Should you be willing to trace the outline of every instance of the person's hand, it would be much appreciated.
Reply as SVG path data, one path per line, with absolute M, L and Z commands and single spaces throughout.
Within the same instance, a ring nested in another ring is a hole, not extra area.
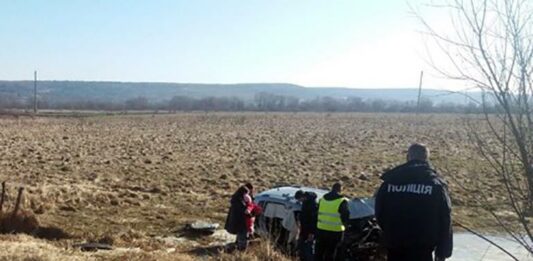
M 445 261 L 446 258 L 442 257 L 440 257 L 436 256 L 435 259 L 435 261 Z
M 307 241 L 313 241 L 314 239 L 314 234 L 309 234 L 307 238 Z

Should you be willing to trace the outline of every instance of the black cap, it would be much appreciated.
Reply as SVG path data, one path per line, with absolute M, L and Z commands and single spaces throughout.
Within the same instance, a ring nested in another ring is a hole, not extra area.
M 342 189 L 342 184 L 339 182 L 335 182 L 337 183 L 334 183 L 332 187 L 332 191 L 336 191 L 336 192 L 340 193 Z
M 299 199 L 303 197 L 304 196 L 304 192 L 301 190 L 299 190 L 295 192 L 294 198 L 298 200 Z

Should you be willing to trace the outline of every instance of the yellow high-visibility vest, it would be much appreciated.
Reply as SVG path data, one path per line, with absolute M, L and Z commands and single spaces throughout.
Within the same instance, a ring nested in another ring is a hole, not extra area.
M 345 226 L 343 225 L 341 217 L 339 211 L 340 204 L 344 201 L 348 199 L 343 197 L 333 200 L 329 201 L 324 199 L 325 198 L 320 199 L 319 204 L 319 210 L 318 217 L 317 228 L 322 230 L 336 232 L 341 232 L 345 230 Z

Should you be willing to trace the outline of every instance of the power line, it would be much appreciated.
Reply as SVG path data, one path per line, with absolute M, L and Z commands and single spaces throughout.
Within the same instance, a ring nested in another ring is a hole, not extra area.
M 423 72 L 423 71 L 420 72 L 419 87 L 417 103 L 417 109 L 416 114 L 418 114 L 420 109 L 420 103 L 422 91 Z
M 33 108 L 35 115 L 37 112 L 37 71 L 34 71 L 34 91 Z

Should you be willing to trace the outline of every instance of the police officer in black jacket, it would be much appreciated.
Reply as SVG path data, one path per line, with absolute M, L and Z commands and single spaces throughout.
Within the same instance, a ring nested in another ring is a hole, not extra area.
M 423 144 L 412 144 L 408 150 L 408 162 L 385 173 L 381 177 L 383 182 L 376 195 L 375 210 L 377 220 L 383 231 L 384 243 L 388 251 L 388 261 L 429 261 L 433 260 L 432 255 L 435 251 L 435 260 L 441 261 L 452 256 L 453 238 L 451 220 L 451 206 L 446 183 L 438 177 L 436 171 L 432 169 L 428 161 L 429 151 Z

